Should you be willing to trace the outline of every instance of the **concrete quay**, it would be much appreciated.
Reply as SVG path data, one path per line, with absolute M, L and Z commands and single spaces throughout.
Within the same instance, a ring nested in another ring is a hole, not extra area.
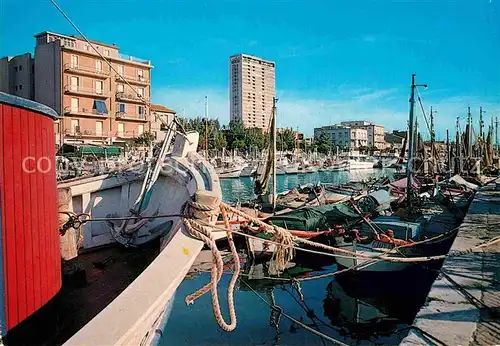
M 493 245 L 476 249 L 471 252 L 450 256 L 445 260 L 442 271 L 431 288 L 426 303 L 419 312 L 407 337 L 403 339 L 400 345 L 500 345 L 500 242 Z M 480 188 L 476 194 L 452 247 L 451 254 L 472 248 L 500 235 L 500 178 Z

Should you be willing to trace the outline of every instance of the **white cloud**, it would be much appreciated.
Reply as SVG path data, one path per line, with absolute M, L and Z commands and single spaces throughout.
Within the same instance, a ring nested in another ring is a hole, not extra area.
M 277 95 L 279 99 L 277 107 L 278 115 L 277 123 L 279 127 L 288 127 L 297 128 L 308 135 L 313 135 L 313 128 L 349 120 L 365 120 L 374 122 L 385 126 L 386 130 L 405 129 L 408 117 L 408 95 L 403 91 L 399 92 L 395 89 L 386 89 L 376 90 L 360 86 L 340 86 L 337 92 L 329 93 L 331 97 L 311 97 L 312 93 L 305 94 L 287 90 L 277 90 Z M 204 87 L 196 88 L 162 88 L 153 92 L 153 102 L 161 104 L 174 109 L 182 116 L 184 108 L 187 117 L 204 116 L 204 97 L 208 95 L 209 117 L 218 119 L 222 124 L 229 123 L 229 97 L 227 89 Z M 457 115 L 465 117 L 469 104 L 473 109 L 474 115 L 477 123 L 479 106 L 482 102 L 483 107 L 486 111 L 485 123 L 489 124 L 489 115 L 500 114 L 500 102 L 481 100 L 476 97 L 458 97 L 438 98 L 430 94 L 428 98 L 422 93 L 427 116 L 431 104 L 437 112 L 436 117 L 436 131 L 439 139 L 444 139 L 447 127 L 450 131 L 450 135 L 454 137 L 454 128 Z M 423 119 L 421 115 L 420 107 L 417 103 L 415 110 L 424 136 L 428 136 Z M 326 93 L 317 92 L 318 96 Z

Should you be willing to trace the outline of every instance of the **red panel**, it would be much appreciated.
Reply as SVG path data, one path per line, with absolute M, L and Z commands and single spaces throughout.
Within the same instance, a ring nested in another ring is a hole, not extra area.
M 15 107 L 11 107 L 12 111 L 12 117 L 14 147 L 12 151 L 13 157 L 13 165 L 12 163 L 14 182 L 13 189 L 15 196 L 13 201 L 15 209 L 15 231 L 16 263 L 21 264 L 23 262 L 24 266 L 16 265 L 17 277 L 17 304 L 19 317 L 26 315 L 26 298 L 27 294 L 26 289 L 26 272 L 25 253 L 26 244 L 24 238 L 23 218 L 25 214 L 24 207 L 28 202 L 23 199 L 23 186 L 22 182 L 23 176 L 23 167 L 22 163 L 24 159 L 22 155 L 22 148 L 24 145 L 21 140 L 21 118 L 25 116 L 26 110 Z
M 55 168 L 55 148 L 53 120 L 48 117 L 23 108 L 0 104 L 0 181 L 2 208 L 2 231 L 5 280 L 7 329 L 11 329 L 50 300 L 61 287 L 61 269 L 57 223 L 57 198 Z
M 2 202 L 3 210 L 3 223 L 2 227 L 3 235 L 3 240 L 5 244 L 4 259 L 4 271 L 6 278 L 6 285 L 5 289 L 6 295 L 6 307 L 7 327 L 17 324 L 18 319 L 17 300 L 18 288 L 17 290 L 16 266 L 8 265 L 16 262 L 16 247 L 15 226 L 14 187 L 14 170 L 13 165 L 14 137 L 13 126 L 12 107 L 4 105 L 2 109 L 4 140 L 3 164 L 4 172 L 4 181 L 2 185 L 3 193 L 3 198 Z

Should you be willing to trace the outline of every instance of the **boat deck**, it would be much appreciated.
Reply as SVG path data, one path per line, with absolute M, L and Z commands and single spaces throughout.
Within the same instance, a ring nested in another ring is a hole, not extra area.
M 6 344 L 22 345 L 26 344 L 47 345 L 62 344 L 86 324 L 113 300 L 152 262 L 159 252 L 159 240 L 145 247 L 130 249 L 120 246 L 107 247 L 81 254 L 77 257 L 63 264 L 63 286 L 59 293 L 45 306 L 9 333 Z
M 420 310 L 413 324 L 414 328 L 407 337 L 403 340 L 402 345 L 425 345 L 437 343 L 427 335 L 431 335 L 445 345 L 489 345 L 500 344 L 500 320 L 497 315 L 500 307 L 500 243 L 470 252 L 459 253 L 500 235 L 500 191 L 496 191 L 496 183 L 492 182 L 481 189 L 476 195 L 461 226 L 451 251 L 458 252 L 457 256 L 449 257 L 445 260 L 441 274 L 432 287 L 427 300 L 427 304 Z M 496 182 L 500 183 L 500 178 Z

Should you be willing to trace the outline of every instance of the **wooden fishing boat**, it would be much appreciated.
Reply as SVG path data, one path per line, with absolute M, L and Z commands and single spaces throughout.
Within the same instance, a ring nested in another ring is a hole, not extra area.
M 337 247 L 352 252 L 354 256 L 339 256 L 335 258 L 339 265 L 346 268 L 353 267 L 355 271 L 376 272 L 394 272 L 404 270 L 415 264 L 411 262 L 405 262 L 377 260 L 382 256 L 401 258 L 419 257 L 446 254 L 456 234 L 453 229 L 457 222 L 450 223 L 452 214 L 448 212 L 448 224 L 439 226 L 439 232 L 436 227 L 438 226 L 437 215 L 433 215 L 431 221 L 428 217 L 422 216 L 413 221 L 403 220 L 398 216 L 383 216 L 375 218 L 370 222 L 370 226 L 365 224 L 354 232 L 352 237 L 337 237 Z M 419 242 L 439 236 L 437 240 L 421 243 Z M 378 236 L 374 234 L 373 228 L 377 230 Z
M 393 216 L 382 216 L 365 222 L 359 229 L 351 230 L 350 235 L 337 240 L 337 247 L 350 251 L 352 255 L 339 254 L 336 258 L 338 264 L 344 267 L 352 267 L 355 272 L 395 272 L 403 270 L 414 264 L 405 260 L 410 258 L 434 255 L 443 255 L 447 253 L 456 234 L 456 225 L 461 221 L 455 215 L 444 207 L 432 201 L 418 197 L 419 192 L 416 188 L 413 176 L 412 164 L 413 152 L 413 125 L 416 82 L 413 74 L 411 89 L 409 123 L 409 149 L 408 160 L 409 166 L 407 171 L 406 184 L 404 192 L 406 196 L 406 210 L 401 210 Z M 395 258 L 395 261 L 381 260 L 383 256 Z

